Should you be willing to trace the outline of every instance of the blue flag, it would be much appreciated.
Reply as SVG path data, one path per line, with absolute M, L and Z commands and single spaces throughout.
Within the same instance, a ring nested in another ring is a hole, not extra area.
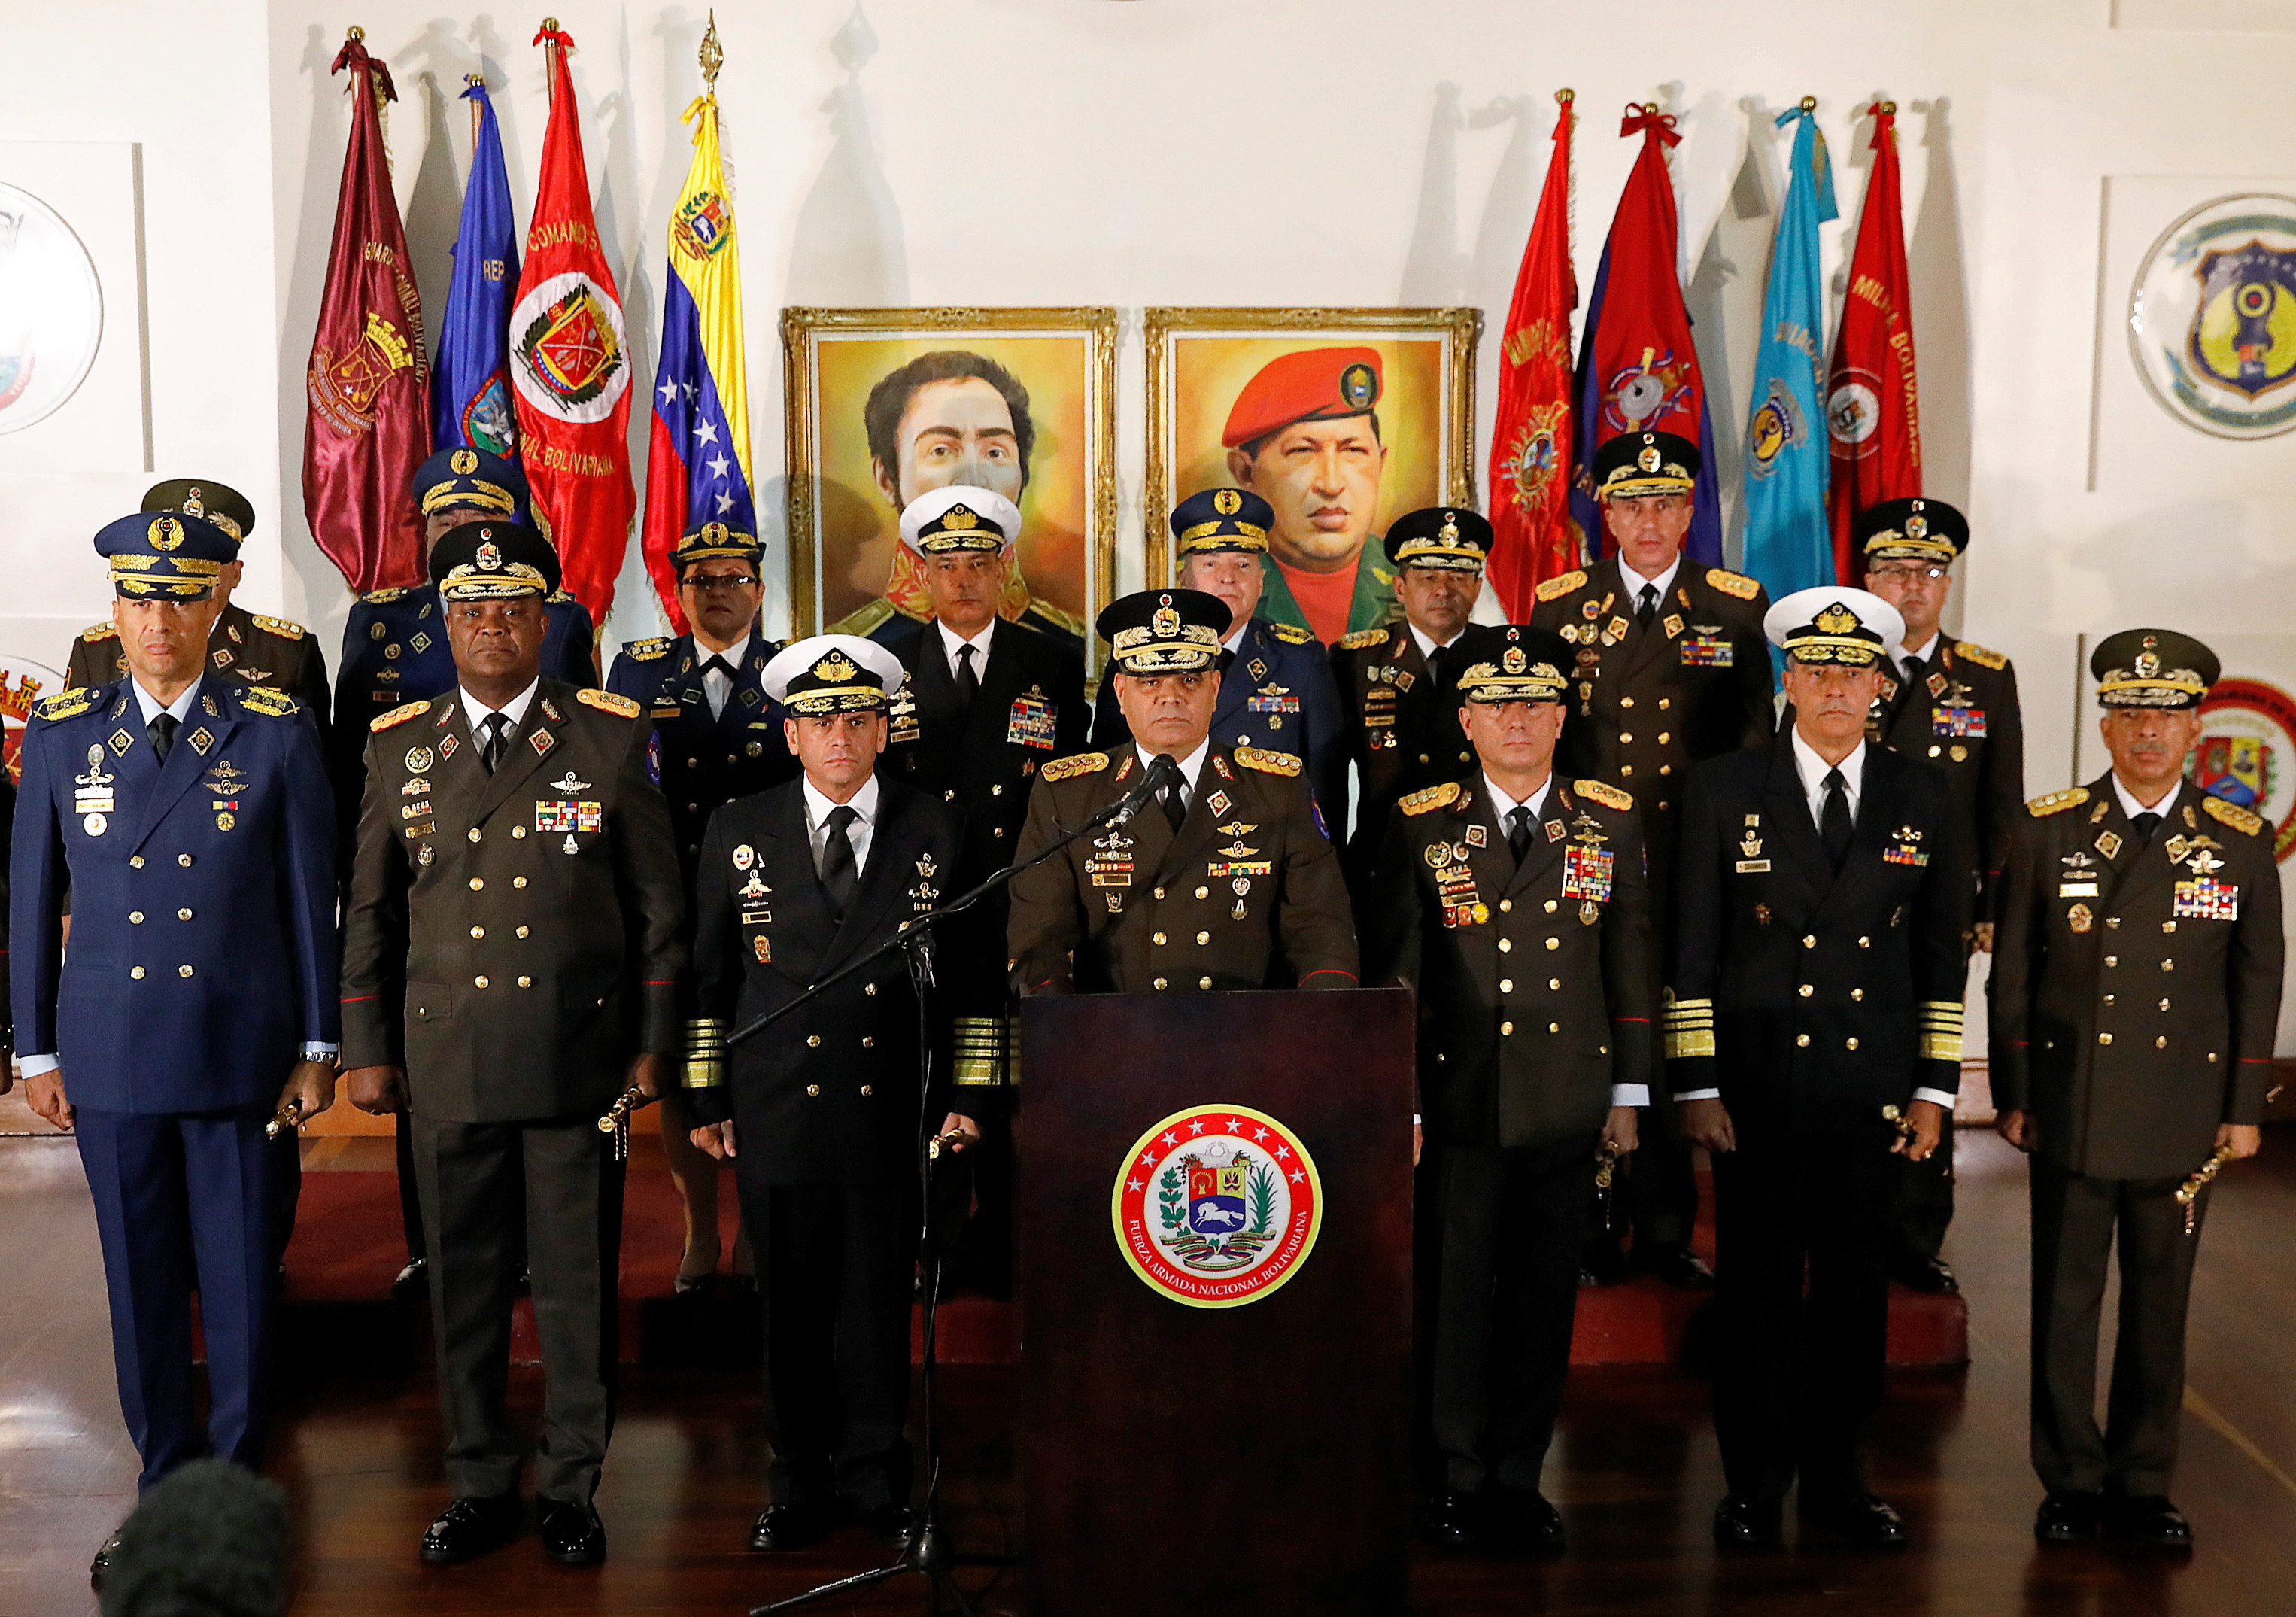
M 1796 122 L 1786 197 L 1778 224 L 1767 284 L 1748 433 L 1743 570 L 1764 585 L 1774 601 L 1798 590 L 1837 582 L 1827 504 L 1831 450 L 1822 405 L 1825 379 L 1819 226 L 1838 217 L 1825 141 L 1808 109 L 1798 106 L 1777 117 L 1776 125 Z
M 463 94 L 479 103 L 479 128 L 453 256 L 453 270 L 432 380 L 434 449 L 472 446 L 514 461 L 520 450 L 508 366 L 508 326 L 511 301 L 520 276 L 517 237 L 496 118 L 483 83 L 472 82 Z

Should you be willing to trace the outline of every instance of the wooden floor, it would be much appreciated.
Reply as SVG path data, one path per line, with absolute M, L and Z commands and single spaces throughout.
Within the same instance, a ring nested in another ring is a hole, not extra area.
M 2179 1499 L 2195 1522 L 2201 1548 L 2187 1564 L 2104 1550 L 2038 1550 L 2029 1533 L 2038 1490 L 2025 1462 L 2025 1257 L 2022 1165 L 1988 1135 L 1964 1133 L 1963 1215 L 1949 1244 L 1972 1300 L 1972 1363 L 1965 1372 L 1898 1373 L 1872 1448 L 1875 1483 L 1906 1513 L 1915 1543 L 1903 1554 L 1867 1557 L 1830 1549 L 1718 1562 L 1705 1532 L 1720 1480 L 1702 1383 L 1670 1369 L 1619 1368 L 1576 1372 L 1548 1483 L 1572 1531 L 1572 1552 L 1555 1564 L 1482 1561 L 1415 1552 L 1413 1609 L 1428 1613 L 1802 1613 L 2230 1617 L 2296 1610 L 2296 1131 L 2274 1129 L 2265 1159 L 2225 1175 L 2199 1268 Z M 274 1473 L 291 1490 L 303 1530 L 298 1617 L 375 1613 L 733 1613 L 870 1564 L 877 1552 L 857 1534 L 800 1556 L 767 1560 L 741 1547 L 758 1498 L 759 1435 L 749 1377 L 632 1373 L 601 1500 L 613 1553 L 605 1568 L 577 1572 L 547 1564 L 530 1537 L 477 1565 L 438 1572 L 418 1566 L 412 1551 L 441 1497 L 437 1421 L 429 1370 L 340 1342 L 295 1344 Z M 0 1139 L 0 1613 L 71 1614 L 93 1611 L 84 1569 L 94 1547 L 133 1504 L 134 1458 L 119 1425 L 91 1216 L 74 1149 L 60 1141 Z M 1007 1424 L 1012 1373 L 980 1367 L 948 1373 L 950 1517 L 965 1548 L 1017 1552 L 1021 1539 Z M 920 1587 L 906 1580 L 821 1610 L 893 1613 L 922 1609 Z M 1021 1572 L 968 1573 L 990 1612 L 1020 1609 Z M 517 1393 L 530 1414 L 535 1383 L 522 1377 Z

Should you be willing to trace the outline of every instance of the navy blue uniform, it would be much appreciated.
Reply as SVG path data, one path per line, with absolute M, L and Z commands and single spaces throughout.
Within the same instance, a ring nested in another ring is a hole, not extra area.
M 279 1153 L 266 1151 L 264 1128 L 305 1045 L 338 1041 L 332 808 L 316 735 L 292 698 L 214 677 L 204 681 L 163 765 L 127 680 L 64 694 L 41 704 L 24 735 L 12 861 L 12 984 L 21 1050 L 59 1055 L 102 1244 L 122 1410 L 143 1461 L 144 1487 L 207 1449 L 250 1465 L 260 1458 L 275 1253 L 271 1189 Z M 204 1433 L 193 1411 L 191 1294 L 197 1285 L 212 1395 Z M 62 926 L 66 891 L 72 899 L 72 949 L 63 956 Z
M 759 675 L 782 644 L 753 635 L 747 654 L 734 672 L 724 707 L 714 718 L 708 703 L 703 667 L 709 654 L 690 635 L 630 641 L 615 659 L 606 688 L 638 702 L 652 716 L 654 776 L 669 806 L 683 873 L 690 891 L 708 818 L 723 804 L 793 778 L 799 769 L 783 737 L 783 712 L 764 694 Z

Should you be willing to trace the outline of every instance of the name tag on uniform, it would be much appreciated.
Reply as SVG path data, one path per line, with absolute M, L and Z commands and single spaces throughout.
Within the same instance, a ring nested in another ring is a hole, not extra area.
M 603 830 L 603 803 L 595 800 L 555 800 L 537 801 L 535 807 L 535 830 L 545 833 L 595 833 Z
M 1049 751 L 1055 746 L 1055 708 L 1040 692 L 1033 691 L 1015 699 L 1011 706 L 1005 739 L 1008 743 Z
M 2058 898 L 2094 898 L 2099 896 L 2099 883 L 2093 880 L 2061 882 L 2057 894 Z
M 1767 874 L 1771 868 L 1771 862 L 1767 858 L 1742 859 L 1735 862 L 1735 871 L 1739 874 Z
M 1932 708 L 1932 733 L 1935 736 L 1958 738 L 1985 738 L 1987 735 L 1987 715 L 1984 710 L 1962 706 L 1938 706 Z
M 2239 910 L 2239 890 L 2236 884 L 2224 883 L 2206 876 L 2194 881 L 2180 881 L 2175 884 L 2174 915 L 2179 919 L 2237 920 Z
M 1729 668 L 1734 666 L 1734 644 L 1718 627 L 1697 626 L 1690 637 L 1682 641 L 1679 647 L 1680 666 L 1687 667 Z

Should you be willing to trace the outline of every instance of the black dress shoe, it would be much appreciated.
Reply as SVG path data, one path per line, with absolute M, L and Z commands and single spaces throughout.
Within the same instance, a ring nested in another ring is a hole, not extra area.
M 885 1504 L 871 1507 L 863 1514 L 863 1519 L 871 1532 L 889 1544 L 906 1547 L 918 1527 L 920 1517 L 906 1505 Z
M 1695 1291 L 1710 1290 L 1715 1286 L 1715 1276 L 1710 1266 L 1686 1247 L 1675 1245 L 1653 1245 L 1646 1249 L 1637 1248 L 1636 1266 L 1677 1289 Z
M 782 1553 L 805 1548 L 828 1537 L 837 1524 L 835 1514 L 825 1506 L 804 1504 L 777 1504 L 767 1506 L 755 1521 L 749 1542 L 750 1550 L 764 1553 Z
M 92 1560 L 90 1567 L 90 1582 L 92 1590 L 101 1595 L 110 1570 L 111 1560 L 119 1548 L 120 1541 L 119 1533 L 115 1531 L 100 1547 Z
M 1916 1255 L 1902 1255 L 1892 1260 L 1889 1270 L 1890 1278 L 1917 1293 L 1934 1295 L 1959 1293 L 1960 1289 L 1957 1278 L 1949 1266 L 1942 1259 Z
M 427 1295 L 429 1280 L 426 1260 L 419 1257 L 411 1260 L 394 1278 L 390 1289 L 393 1299 L 404 1300 Z
M 1780 1541 L 1780 1506 L 1775 1500 L 1758 1500 L 1747 1495 L 1726 1494 L 1718 1507 L 1713 1523 L 1713 1535 L 1718 1547 L 1726 1549 L 1764 1549 L 1776 1547 Z
M 1487 1537 L 1493 1547 L 1521 1554 L 1559 1555 L 1567 1547 L 1566 1533 L 1559 1513 L 1554 1505 L 1537 1490 L 1496 1489 L 1484 1503 Z
M 1446 1549 L 1463 1550 L 1477 1547 L 1481 1540 L 1482 1514 L 1476 1495 L 1448 1490 L 1431 1492 L 1422 1501 L 1421 1530 L 1429 1541 Z
M 2194 1542 L 2190 1523 L 2165 1495 L 2109 1497 L 2105 1502 L 2103 1519 L 2103 1531 L 2113 1539 L 2172 1550 L 2191 1551 Z
M 2067 1490 L 2049 1491 L 2037 1512 L 2034 1529 L 2036 1539 L 2044 1543 L 2068 1544 L 2095 1540 L 2100 1533 L 2104 1499 L 2100 1491 Z
M 1799 1511 L 1804 1522 L 1835 1534 L 1858 1548 L 1881 1548 L 1902 1546 L 1907 1541 L 1904 1523 L 1893 1507 L 1874 1494 L 1861 1490 L 1845 1490 L 1813 1495 L 1804 1492 Z
M 1625 1278 L 1628 1271 L 1628 1260 L 1618 1236 L 1603 1235 L 1589 1242 L 1582 1252 L 1580 1268 L 1580 1285 L 1587 1286 L 1614 1284 Z
M 606 1558 L 606 1534 L 594 1506 L 586 1503 L 545 1498 L 539 1503 L 539 1531 L 546 1554 L 563 1565 L 597 1565 Z
M 522 1514 L 517 1495 L 508 1494 L 490 1498 L 463 1498 L 452 1500 L 428 1528 L 420 1546 L 420 1558 L 427 1564 L 442 1564 L 462 1563 L 496 1549 L 517 1535 Z

